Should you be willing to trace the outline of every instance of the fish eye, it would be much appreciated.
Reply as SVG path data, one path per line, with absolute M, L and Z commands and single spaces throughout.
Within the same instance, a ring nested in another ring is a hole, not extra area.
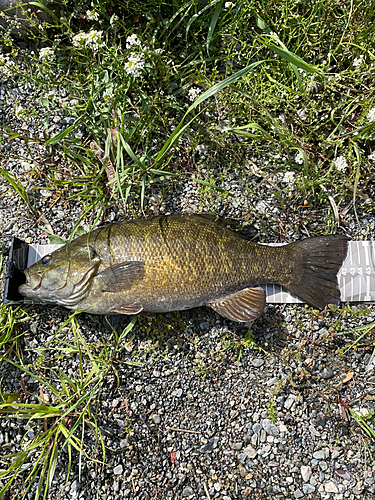
M 53 260 L 53 259 L 52 255 L 48 254 L 49 255 L 44 256 L 41 261 L 43 265 L 49 265 Z

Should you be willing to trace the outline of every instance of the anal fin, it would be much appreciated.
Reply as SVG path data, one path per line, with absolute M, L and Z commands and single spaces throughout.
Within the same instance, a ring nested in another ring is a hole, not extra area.
M 111 312 L 114 313 L 126 315 L 134 315 L 139 313 L 142 312 L 143 308 L 142 304 L 140 302 L 136 302 L 131 304 L 123 306 L 117 308 L 112 310 Z
M 266 297 L 265 292 L 262 288 L 258 287 L 256 288 L 247 288 L 233 294 L 231 294 L 217 301 L 206 304 L 209 306 L 221 315 L 231 320 L 239 322 L 245 322 L 254 320 L 263 312 L 266 302 Z

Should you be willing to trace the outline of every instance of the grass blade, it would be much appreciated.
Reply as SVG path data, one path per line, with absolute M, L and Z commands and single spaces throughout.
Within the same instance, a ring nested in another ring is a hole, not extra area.
M 217 3 L 208 31 L 206 45 L 207 55 L 209 55 L 209 49 L 210 45 L 216 25 L 222 9 L 223 0 L 221 0 Z

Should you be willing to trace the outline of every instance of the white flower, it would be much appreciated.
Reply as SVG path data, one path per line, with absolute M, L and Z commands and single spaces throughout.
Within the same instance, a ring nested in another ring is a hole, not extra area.
M 134 45 L 140 46 L 141 44 L 141 42 L 138 38 L 136 34 L 134 34 L 132 35 L 127 37 L 126 42 L 126 48 L 129 49 Z
M 235 4 L 233 2 L 227 1 L 229 2 L 225 2 L 224 7 L 225 8 L 227 9 L 235 7 Z
M 89 11 L 89 9 L 86 13 L 87 19 L 90 20 L 94 21 L 98 21 L 100 17 L 99 13 L 94 11 L 95 10 Z
M 294 188 L 295 180 L 295 173 L 291 171 L 286 171 L 283 178 L 283 182 L 288 185 L 293 189 Z
M 375 161 L 375 149 L 369 156 L 368 154 L 368 159 L 372 161 Z
M 90 48 L 93 50 L 97 50 L 102 44 L 101 35 L 102 37 L 102 31 L 92 30 L 87 33 L 80 33 L 76 35 L 72 38 L 73 45 L 76 47 L 83 47 Z
M 119 18 L 116 14 L 113 14 L 110 19 L 110 24 L 112 27 L 115 23 L 116 22 L 120 19 Z
M 364 55 L 360 55 L 359 57 L 355 58 L 353 62 L 353 66 L 357 67 L 361 65 L 364 61 Z
M 15 64 L 13 60 L 12 60 L 7 56 L 0 54 L 0 65 L 1 73 L 6 76 L 8 76 L 12 75 L 12 71 L 15 67 Z
M 157 54 L 161 54 L 163 51 L 163 49 L 159 48 L 157 49 L 156 49 L 153 51 Z
M 201 92 L 201 90 L 200 89 L 195 87 L 191 87 L 188 92 L 189 100 L 193 102 Z
M 93 50 L 97 50 L 102 43 L 101 37 L 102 33 L 102 31 L 92 30 L 88 33 L 87 32 L 86 41 L 86 46 L 93 49 Z
M 374 122 L 375 120 L 375 107 L 374 107 L 370 109 L 367 115 L 367 118 L 369 122 Z
M 103 92 L 103 96 L 104 100 L 109 101 L 113 98 L 113 93 L 112 89 L 106 89 L 104 93 Z
M 131 53 L 129 58 L 127 62 L 125 64 L 125 71 L 130 75 L 137 77 L 141 76 L 141 72 L 140 70 L 144 68 L 145 63 L 143 58 L 142 55 L 135 53 Z
M 304 161 L 303 156 L 304 155 L 300 152 L 298 152 L 294 159 L 294 161 L 298 164 L 302 165 Z
M 39 52 L 39 58 L 43 61 L 50 62 L 54 59 L 55 55 L 54 50 L 51 48 L 47 47 L 45 48 L 41 48 Z
M 346 158 L 343 156 L 338 156 L 333 162 L 334 165 L 338 171 L 343 172 L 347 169 L 348 166 Z

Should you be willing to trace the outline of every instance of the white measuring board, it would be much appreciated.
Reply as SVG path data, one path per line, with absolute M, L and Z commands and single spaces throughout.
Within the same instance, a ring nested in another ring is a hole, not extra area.
M 341 302 L 362 302 L 375 301 L 375 243 L 372 239 L 365 241 L 350 241 L 348 245 L 348 254 L 337 276 L 341 295 Z M 279 285 L 263 285 L 267 296 L 267 303 L 303 303 L 300 299 L 292 295 Z M 63 245 L 46 245 L 34 244 L 29 246 L 28 267 L 29 267 L 40 259 Z

